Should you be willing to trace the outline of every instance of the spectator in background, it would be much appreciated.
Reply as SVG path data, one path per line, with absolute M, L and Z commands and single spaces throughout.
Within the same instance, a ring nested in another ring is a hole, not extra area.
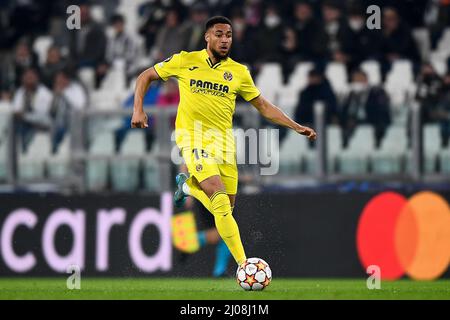
M 449 146 L 450 132 L 450 71 L 444 76 L 440 98 L 436 110 L 434 110 L 431 116 L 440 124 L 441 128 L 441 133 L 442 139 L 444 143 L 444 147 Z
M 341 3 L 340 1 L 332 0 L 325 0 L 322 6 L 322 12 L 325 34 L 326 36 L 325 40 L 328 46 L 328 55 L 329 59 L 346 64 L 351 61 L 352 45 L 351 30 L 348 25 L 345 18 L 343 17 Z
M 12 102 L 12 98 L 13 96 L 12 91 L 5 89 L 0 89 L 0 113 L 6 112 L 8 113 L 12 111 L 11 102 Z M 0 142 L 2 140 L 1 136 L 0 138 Z
M 87 3 L 80 5 L 80 13 L 81 29 L 74 32 L 70 32 L 70 51 L 71 59 L 76 69 L 85 67 L 94 68 L 96 76 L 96 87 L 99 87 L 100 82 L 103 78 L 108 68 L 105 62 L 105 55 L 107 43 L 107 39 L 103 27 L 93 20 L 90 15 L 90 7 Z
M 25 70 L 29 68 L 33 68 L 37 67 L 37 55 L 31 50 L 30 46 L 26 40 L 22 40 L 17 43 L 14 54 L 14 61 L 15 85 L 17 87 L 19 87 L 22 80 L 22 76 Z
M 237 9 L 238 10 L 234 10 L 231 16 L 231 20 L 233 25 L 233 43 L 231 52 L 231 56 L 234 60 L 249 64 L 253 61 L 255 55 L 254 36 L 254 32 L 252 28 L 246 22 L 244 14 L 241 10 Z
M 110 21 L 113 29 L 113 33 L 108 39 L 108 43 L 106 53 L 106 60 L 109 65 L 113 65 L 114 61 L 120 60 L 124 61 L 125 65 L 125 69 L 127 78 L 127 82 L 134 74 L 137 70 L 136 69 L 135 61 L 137 57 L 138 53 L 137 46 L 131 36 L 125 32 L 125 18 L 121 15 L 117 14 L 112 16 Z
M 387 7 L 383 9 L 381 41 L 380 47 L 381 55 L 381 69 L 384 80 L 386 74 L 390 69 L 393 62 L 399 59 L 407 59 L 411 60 L 416 68 L 420 60 L 420 56 L 410 28 L 403 22 L 395 9 L 391 7 Z
M 263 19 L 263 1 L 261 0 L 247 0 L 249 1 L 245 1 L 243 10 L 247 24 L 251 27 L 259 27 Z
M 280 16 L 279 11 L 275 4 L 272 3 L 267 6 L 262 24 L 258 29 L 256 37 L 257 57 L 258 62 L 271 62 L 280 60 L 280 39 L 282 39 L 284 34 L 283 29 L 282 20 Z
M 208 9 L 206 5 L 201 2 L 196 2 L 191 8 L 190 13 L 190 17 L 182 26 L 185 42 L 182 50 L 189 51 L 195 51 L 202 50 L 205 46 L 204 33 L 204 25 L 206 21 L 209 17 Z
M 154 48 L 155 50 L 154 55 L 155 61 L 160 61 L 165 59 L 169 57 L 173 54 L 183 50 L 183 31 L 181 27 L 180 28 L 179 14 L 176 10 L 172 9 L 167 13 L 164 25 L 158 32 Z
M 163 108 L 173 106 L 177 107 L 180 100 L 178 84 L 177 80 L 171 77 L 168 81 L 164 82 L 160 91 L 159 92 L 156 103 L 158 108 Z M 175 126 L 176 114 L 171 117 L 170 121 L 172 130 Z
M 57 147 L 62 140 L 67 130 L 70 130 L 70 116 L 72 111 L 79 111 L 87 107 L 87 95 L 83 87 L 76 81 L 72 77 L 70 73 L 66 70 L 61 70 L 56 73 L 53 85 L 53 97 L 50 109 L 50 115 L 52 119 L 52 125 L 51 132 L 52 130 L 53 147 L 55 151 Z
M 169 81 L 164 82 L 162 87 L 159 92 L 156 103 L 157 103 L 158 107 L 162 107 L 174 105 L 178 105 L 180 98 L 177 80 L 172 78 L 171 78 L 167 80 Z
M 341 122 L 343 130 L 344 142 L 346 145 L 349 139 L 357 125 L 364 124 L 369 124 L 374 126 L 377 143 L 379 143 L 391 121 L 388 96 L 383 88 L 370 85 L 366 74 L 361 70 L 355 70 L 351 76 L 350 91 L 341 108 Z
M 423 123 L 427 123 L 434 122 L 434 116 L 435 110 L 439 103 L 442 94 L 443 82 L 441 78 L 437 73 L 434 68 L 430 63 L 423 63 L 419 76 L 417 78 L 417 82 L 416 93 L 415 97 L 420 105 L 421 109 L 421 118 Z
M 337 100 L 335 95 L 329 82 L 324 75 L 319 69 L 315 68 L 308 73 L 308 83 L 305 89 L 300 92 L 299 102 L 296 108 L 294 120 L 299 121 L 308 125 L 314 125 L 314 106 L 316 102 L 323 102 L 325 106 L 325 115 L 327 123 L 338 123 L 337 104 Z
M 40 82 L 39 76 L 37 70 L 33 68 L 30 68 L 25 70 L 22 76 L 22 85 L 16 92 L 13 99 L 13 110 L 18 121 L 17 124 L 17 132 L 20 136 L 22 140 L 22 149 L 25 151 L 33 135 L 36 130 L 48 130 L 51 124 L 50 117 L 50 109 L 53 96 L 51 91 Z
M 292 27 L 296 34 L 296 53 L 301 61 L 312 61 L 318 63 L 324 58 L 325 58 L 327 49 L 326 44 L 325 33 L 321 23 L 315 18 L 311 1 L 306 0 L 296 1 L 294 8 L 294 18 Z
M 350 71 L 357 69 L 363 60 L 376 59 L 380 58 L 381 33 L 378 29 L 371 30 L 366 27 L 366 17 L 363 8 L 356 6 L 352 6 L 349 11 L 348 18 L 348 22 L 350 30 L 352 42 L 351 59 L 348 66 Z
M 33 40 L 37 34 L 41 34 L 47 31 L 49 19 L 48 20 L 48 15 L 51 5 L 51 1 L 25 0 L 19 1 L 10 1 L 9 24 L 9 28 L 5 31 L 9 33 L 13 43 L 24 36 L 31 37 Z M 2 33 L 5 30 L 1 29 Z
M 156 0 L 151 2 L 149 1 L 145 3 L 139 8 L 139 12 L 144 22 L 139 29 L 139 33 L 145 38 L 145 47 L 148 52 L 155 44 L 156 39 L 158 32 L 163 24 L 166 17 L 167 13 L 170 9 L 171 4 L 161 0 Z
M 60 48 L 56 46 L 51 46 L 47 52 L 47 57 L 46 61 L 44 65 L 41 69 L 41 74 L 42 82 L 50 89 L 53 85 L 54 79 L 56 74 L 60 71 L 64 69 L 67 63 L 62 59 L 61 54 Z

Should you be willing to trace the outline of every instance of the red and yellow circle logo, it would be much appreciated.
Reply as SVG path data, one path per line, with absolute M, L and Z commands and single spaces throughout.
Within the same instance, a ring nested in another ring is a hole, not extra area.
M 406 274 L 413 279 L 420 280 L 431 280 L 440 277 L 448 268 L 450 261 L 450 209 L 446 200 L 436 193 L 426 191 L 417 193 L 407 200 L 403 195 L 393 192 L 384 192 L 371 199 L 364 209 L 359 219 L 356 238 L 358 255 L 362 265 L 366 268 L 371 265 L 380 266 L 381 278 L 391 280 L 397 279 Z

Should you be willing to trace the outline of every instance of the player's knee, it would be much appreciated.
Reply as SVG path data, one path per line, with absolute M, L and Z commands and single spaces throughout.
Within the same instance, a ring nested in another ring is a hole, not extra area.
M 210 198 L 212 205 L 212 214 L 217 217 L 225 216 L 229 214 L 232 214 L 231 209 L 231 207 L 229 199 L 225 191 L 216 191 Z
M 216 192 L 221 191 L 225 189 L 223 184 L 219 176 L 213 176 L 201 182 L 200 185 L 203 191 L 211 198 Z

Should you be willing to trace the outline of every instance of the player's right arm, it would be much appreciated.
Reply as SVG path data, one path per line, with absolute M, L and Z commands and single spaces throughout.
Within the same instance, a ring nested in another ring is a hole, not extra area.
M 137 79 L 135 89 L 134 101 L 133 114 L 131 122 L 131 128 L 144 128 L 148 127 L 148 118 L 143 109 L 143 100 L 146 93 L 152 81 L 158 80 L 160 78 L 153 66 L 140 74 Z
M 175 54 L 141 73 L 138 78 L 136 84 L 133 115 L 131 123 L 132 128 L 143 128 L 148 127 L 148 118 L 143 109 L 143 100 L 151 82 L 159 79 L 166 81 L 170 77 L 179 77 L 183 51 L 179 53 Z

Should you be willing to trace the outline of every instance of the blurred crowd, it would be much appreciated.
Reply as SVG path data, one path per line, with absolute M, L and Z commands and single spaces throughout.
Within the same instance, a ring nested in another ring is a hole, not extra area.
M 190 0 L 164 0 L 142 1 L 136 8 L 136 21 L 130 21 L 126 15 L 117 13 L 121 0 L 70 1 L 32 0 L 0 0 L 0 108 L 12 107 L 17 117 L 23 120 L 19 130 L 26 144 L 29 134 L 36 129 L 51 130 L 56 142 L 63 136 L 69 121 L 68 116 L 70 110 L 87 108 L 90 100 L 89 91 L 79 78 L 80 70 L 88 68 L 93 71 L 93 88 L 98 89 L 111 68 L 117 61 L 121 61 L 128 85 L 145 68 L 181 50 L 190 51 L 204 48 L 204 23 L 211 16 L 217 14 L 228 16 L 233 24 L 233 43 L 231 57 L 250 66 L 253 74 L 257 76 L 262 64 L 269 62 L 281 63 L 283 78 L 286 83 L 298 62 L 311 61 L 316 66 L 309 72 L 307 86 L 300 92 L 295 114 L 296 119 L 303 123 L 313 122 L 312 106 L 317 99 L 325 102 L 328 122 L 342 124 L 346 137 L 358 123 L 372 123 L 375 127 L 379 139 L 391 120 L 388 96 L 382 86 L 369 85 L 367 74 L 360 67 L 361 62 L 372 59 L 379 62 L 383 82 L 394 61 L 405 59 L 411 61 L 417 86 L 414 98 L 422 105 L 422 119 L 426 122 L 440 123 L 445 143 L 450 135 L 450 60 L 447 56 L 446 72 L 441 75 L 420 51 L 420 45 L 412 35 L 415 28 L 426 28 L 431 51 L 436 49 L 450 23 L 450 0 L 438 0 L 369 1 L 363 0 L 285 0 L 273 1 L 251 0 L 198 1 Z M 334 61 L 344 64 L 351 85 L 345 97 L 338 99 L 324 72 L 327 64 Z M 164 105 L 175 103 L 179 100 L 176 86 L 170 82 L 160 87 L 148 101 Z M 367 7 L 375 4 L 381 7 L 381 30 L 370 30 L 366 27 Z M 66 27 L 67 7 L 73 4 L 80 5 L 81 30 L 70 30 Z M 42 62 L 35 49 L 37 40 L 41 35 L 52 36 Z M 95 6 L 103 8 L 102 19 L 98 19 L 91 9 Z

